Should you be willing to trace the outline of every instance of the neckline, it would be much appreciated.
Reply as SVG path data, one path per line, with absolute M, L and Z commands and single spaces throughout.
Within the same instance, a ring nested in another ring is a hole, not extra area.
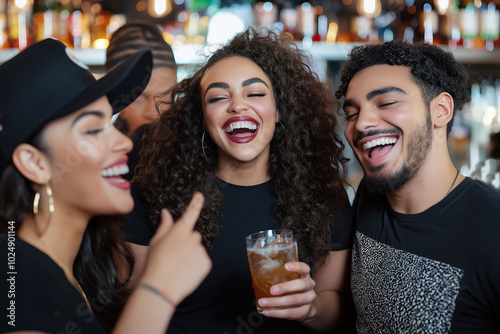
M 247 185 L 249 186 L 239 185 L 233 184 L 225 181 L 216 176 L 215 175 L 216 180 L 216 183 L 221 187 L 230 187 L 236 189 L 256 189 L 266 187 L 270 187 L 268 186 L 272 185 L 273 179 L 271 179 L 262 183 L 254 185 Z
M 471 179 L 466 177 L 452 189 L 446 197 L 439 201 L 422 212 L 414 214 L 407 214 L 398 212 L 394 210 L 389 204 L 386 197 L 385 198 L 387 205 L 387 209 L 390 216 L 396 219 L 401 222 L 412 223 L 421 221 L 426 220 L 428 216 L 431 216 L 435 214 L 435 212 L 450 204 L 450 202 L 454 201 L 461 191 L 464 188 L 470 183 Z

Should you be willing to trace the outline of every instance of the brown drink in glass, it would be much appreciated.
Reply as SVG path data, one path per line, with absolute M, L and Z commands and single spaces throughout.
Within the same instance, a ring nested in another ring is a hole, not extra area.
M 257 310 L 261 313 L 264 309 L 258 305 L 258 299 L 266 297 L 273 297 L 270 292 L 270 289 L 273 285 L 299 278 L 297 273 L 287 271 L 284 266 L 287 262 L 298 261 L 298 257 L 297 244 L 292 232 L 288 230 L 267 230 L 252 234 L 246 237 L 247 253 L 252 278 L 252 282 L 257 304 Z

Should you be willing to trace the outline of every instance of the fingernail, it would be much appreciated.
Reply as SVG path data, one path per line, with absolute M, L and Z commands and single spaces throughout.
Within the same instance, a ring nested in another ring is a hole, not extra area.
M 293 269 L 293 265 L 289 264 L 291 263 L 286 263 L 285 265 L 285 269 L 289 270 Z
M 270 291 L 272 293 L 270 294 L 275 294 L 279 293 L 280 290 L 279 287 L 272 287 Z
M 267 310 L 264 310 L 263 309 L 262 314 L 267 316 L 271 313 Z
M 265 299 L 259 299 L 259 305 L 264 306 L 266 306 L 268 303 L 269 302 Z

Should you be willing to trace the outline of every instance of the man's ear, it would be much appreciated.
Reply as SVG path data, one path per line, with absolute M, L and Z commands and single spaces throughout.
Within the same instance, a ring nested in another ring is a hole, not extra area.
M 454 103 L 453 99 L 450 94 L 446 92 L 442 92 L 431 101 L 431 115 L 434 127 L 446 127 L 453 117 Z
M 38 149 L 29 144 L 23 143 L 16 147 L 13 153 L 12 158 L 14 164 L 20 173 L 29 180 L 37 184 L 45 184 L 51 179 L 51 170 L 47 156 Z

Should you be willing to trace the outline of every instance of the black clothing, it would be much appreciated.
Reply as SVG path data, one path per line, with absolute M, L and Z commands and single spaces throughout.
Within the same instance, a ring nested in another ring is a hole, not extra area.
M 128 154 L 128 162 L 129 172 L 121 177 L 127 180 L 131 181 L 134 175 L 134 170 L 138 162 L 139 158 L 139 153 L 141 149 L 142 143 L 142 138 L 144 134 L 147 130 L 149 124 L 144 124 L 136 129 L 130 136 L 130 138 L 133 142 L 133 146 L 132 150 Z
M 224 200 L 218 215 L 219 234 L 209 252 L 213 265 L 211 272 L 198 289 L 181 303 L 171 321 L 168 333 L 214 333 L 218 334 L 245 333 L 307 333 L 306 329 L 297 322 L 266 317 L 259 314 L 256 310 L 250 272 L 246 253 L 245 236 L 261 230 L 277 228 L 278 224 L 273 215 L 273 206 L 275 199 L 271 181 L 255 186 L 236 186 L 217 179 L 217 183 L 224 195 Z M 153 233 L 146 222 L 148 216 L 141 204 L 137 191 L 133 190 L 136 206 L 133 212 L 125 218 L 129 242 L 146 245 Z M 334 250 L 350 249 L 352 241 L 352 215 L 350 206 L 347 202 L 342 215 L 342 222 L 337 222 L 332 237 Z
M 481 182 L 467 178 L 442 200 L 422 213 L 410 215 L 392 211 L 385 195 L 380 196 L 367 193 L 363 181 L 358 190 L 354 205 L 357 228 L 353 249 L 352 275 L 351 286 L 357 312 L 357 329 L 359 333 L 500 333 L 500 262 L 498 258 L 500 251 L 500 192 Z
M 67 279 L 62 269 L 48 256 L 36 248 L 15 237 L 15 247 L 9 249 L 9 238 L 5 235 L 0 235 L 0 243 L 2 270 L 0 274 L 1 299 L 1 306 L 7 317 L 3 316 L 0 322 L 0 332 L 28 330 L 33 330 L 51 333 L 90 333 L 95 334 L 106 333 L 93 314 L 87 307 L 84 298 Z M 13 267 L 9 267 L 7 261 L 9 255 L 13 261 Z M 11 236 L 10 241 L 14 240 Z

